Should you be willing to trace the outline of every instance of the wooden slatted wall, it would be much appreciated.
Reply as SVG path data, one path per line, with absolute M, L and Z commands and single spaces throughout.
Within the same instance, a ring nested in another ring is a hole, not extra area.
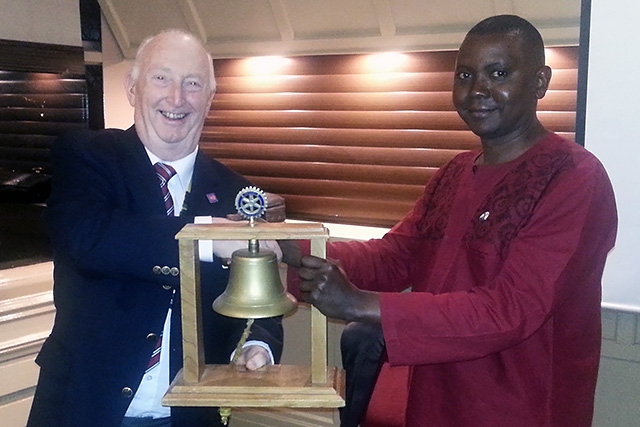
M 58 135 L 68 130 L 87 126 L 87 93 L 84 68 L 84 53 L 82 47 L 67 46 L 4 40 L 0 40 L 0 269 L 35 263 L 51 259 L 51 251 L 42 220 L 43 203 L 48 196 L 50 188 L 50 146 Z
M 202 147 L 209 154 L 246 176 L 266 191 L 277 193 L 285 197 L 288 218 L 390 227 L 405 214 L 422 192 L 424 185 L 437 169 L 457 153 L 478 147 L 480 143 L 457 115 L 450 99 L 456 51 L 403 54 L 387 58 L 373 69 L 371 62 L 382 57 L 369 55 L 342 55 L 284 58 L 265 63 L 265 58 L 214 60 L 219 89 L 204 129 Z M 550 91 L 539 105 L 539 117 L 547 127 L 571 139 L 575 133 L 577 74 L 577 47 L 548 48 L 547 62 L 554 70 Z
M 28 73 L 0 71 L 0 167 L 8 169 L 28 171 L 34 168 L 49 169 L 49 147 L 58 135 L 64 131 L 79 127 L 86 127 L 87 116 L 86 101 L 86 87 L 84 75 L 63 75 L 48 73 Z
M 0 40 L 0 173 L 12 173 L 17 171 L 48 170 L 49 164 L 49 147 L 56 136 L 67 130 L 87 126 L 87 92 L 84 71 L 84 58 L 82 48 Z

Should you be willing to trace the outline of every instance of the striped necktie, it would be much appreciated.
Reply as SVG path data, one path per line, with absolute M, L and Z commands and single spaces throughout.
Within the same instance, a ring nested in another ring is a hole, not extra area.
M 162 343 L 162 333 L 158 338 L 151 357 L 149 361 L 145 372 L 148 372 L 159 364 L 160 360 L 160 356 Z
M 176 173 L 175 169 L 169 165 L 159 162 L 154 165 L 158 178 L 160 182 L 160 186 L 163 195 L 166 213 L 168 216 L 172 216 L 174 213 L 174 203 L 168 188 L 168 182 Z
M 154 166 L 159 180 L 165 206 L 167 216 L 172 216 L 174 213 L 174 203 L 168 188 L 168 182 L 176 173 L 175 169 L 169 165 L 158 162 Z M 148 372 L 159 364 L 162 340 L 162 333 L 157 341 L 146 371 Z

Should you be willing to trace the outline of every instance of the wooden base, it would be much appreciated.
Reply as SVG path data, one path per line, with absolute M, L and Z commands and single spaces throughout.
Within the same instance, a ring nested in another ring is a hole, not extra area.
M 206 365 L 199 382 L 193 383 L 186 383 L 183 378 L 183 370 L 180 371 L 170 386 L 162 401 L 164 406 L 200 406 L 231 407 L 279 407 L 302 408 L 336 408 L 344 406 L 344 371 L 333 367 L 327 367 L 327 384 L 311 384 L 311 368 L 307 366 L 285 365 L 271 365 L 256 371 L 249 371 L 235 365 Z

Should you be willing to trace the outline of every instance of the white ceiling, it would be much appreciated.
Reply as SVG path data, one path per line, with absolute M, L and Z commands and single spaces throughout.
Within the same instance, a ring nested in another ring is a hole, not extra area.
M 166 28 L 181 28 L 200 35 L 214 58 L 237 57 L 264 55 L 284 55 L 358 53 L 387 50 L 417 51 L 424 50 L 456 49 L 471 26 L 485 17 L 497 14 L 516 14 L 531 20 L 540 30 L 547 45 L 578 44 L 580 0 L 147 0 L 99 0 L 106 20 L 125 58 L 133 58 L 138 45 L 146 37 Z

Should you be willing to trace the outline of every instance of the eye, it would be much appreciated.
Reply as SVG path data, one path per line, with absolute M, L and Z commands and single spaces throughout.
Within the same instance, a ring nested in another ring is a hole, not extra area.
M 471 78 L 471 73 L 465 71 L 461 71 L 456 74 L 456 78 L 460 80 L 466 80 Z
M 494 79 L 498 80 L 505 79 L 508 75 L 507 71 L 503 70 L 496 70 L 491 73 L 491 77 Z
M 153 82 L 157 85 L 159 85 L 164 86 L 168 84 L 169 80 L 167 76 L 163 74 L 156 74 L 151 76 L 151 78 Z
M 203 86 L 201 82 L 197 80 L 186 80 L 185 83 L 186 90 L 191 91 L 197 91 L 202 90 Z

